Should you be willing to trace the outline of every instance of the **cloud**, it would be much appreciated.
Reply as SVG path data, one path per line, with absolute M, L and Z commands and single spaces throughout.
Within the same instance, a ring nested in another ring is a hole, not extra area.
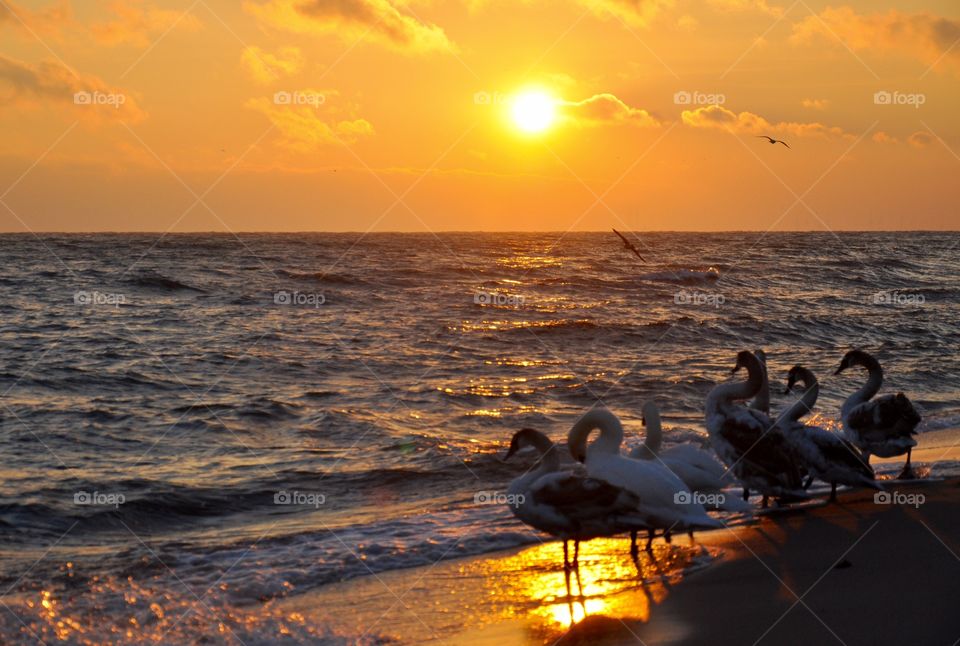
M 653 127 L 661 125 L 647 110 L 630 107 L 613 94 L 601 93 L 578 102 L 564 102 L 560 104 L 561 115 L 582 126 L 594 126 L 612 124 L 630 124 L 645 127 Z
M 923 148 L 930 145 L 934 142 L 934 137 L 928 131 L 916 131 L 908 137 L 907 142 L 912 146 L 916 148 Z
M 873 134 L 871 138 L 874 142 L 882 144 L 894 144 L 898 143 L 897 138 L 889 134 L 884 131 L 878 131 Z
M 899 52 L 913 57 L 927 65 L 933 65 L 943 58 L 960 69 L 960 47 L 953 47 L 960 38 L 960 21 L 950 19 L 928 13 L 907 14 L 892 10 L 885 14 L 858 15 L 851 7 L 826 8 L 821 14 L 808 17 L 794 25 L 791 41 L 797 44 L 807 44 L 823 38 L 834 41 L 841 40 L 846 46 L 855 51 L 867 50 L 872 51 Z
M 63 0 L 42 10 L 30 10 L 20 6 L 12 0 L 3 0 L 0 4 L 0 25 L 9 25 L 15 28 L 23 28 L 40 34 L 58 36 L 63 26 L 72 22 L 72 10 L 69 0 Z
M 782 6 L 769 6 L 765 0 L 708 0 L 708 3 L 713 7 L 720 10 L 733 12 L 746 11 L 756 11 L 774 16 L 780 16 L 785 12 Z
M 579 0 L 580 4 L 590 9 L 595 13 L 601 16 L 612 16 L 630 25 L 638 27 L 647 27 L 661 12 L 674 6 L 674 0 Z
M 830 101 L 826 99 L 802 99 L 802 106 L 805 108 L 814 110 L 821 111 L 825 110 L 828 106 Z
M 294 74 L 302 69 L 304 62 L 303 54 L 299 48 L 292 46 L 282 47 L 275 55 L 255 46 L 249 46 L 244 49 L 241 55 L 241 62 L 244 68 L 255 81 L 266 84 Z
M 131 2 L 115 2 L 110 5 L 110 9 L 115 15 L 117 19 L 107 22 L 93 25 L 90 30 L 94 37 L 99 43 L 110 46 L 126 44 L 142 47 L 146 47 L 156 38 L 174 28 L 197 30 L 202 27 L 202 23 L 191 13 L 178 10 L 168 10 L 150 6 L 144 6 L 140 1 Z
M 389 0 L 269 0 L 265 3 L 245 2 L 243 7 L 264 24 L 279 30 L 303 34 L 334 34 L 351 43 L 361 39 L 373 40 L 399 51 L 410 53 L 424 53 L 438 51 L 454 51 L 455 47 L 439 26 L 421 21 L 414 16 L 403 13 Z
M 356 116 L 352 107 L 338 108 L 328 105 L 327 98 L 337 97 L 335 92 L 320 93 L 314 90 L 303 90 L 292 93 L 279 93 L 272 99 L 264 97 L 249 100 L 244 107 L 261 113 L 271 121 L 281 134 L 281 145 L 300 151 L 309 151 L 323 145 L 335 143 L 351 143 L 362 137 L 374 134 L 372 123 Z M 289 96 L 312 97 L 324 97 L 321 101 L 312 105 L 296 100 L 291 101 L 283 100 L 279 102 L 277 97 L 282 94 Z
M 683 111 L 681 117 L 683 124 L 693 127 L 722 129 L 738 133 L 755 135 L 775 133 L 792 135 L 798 137 L 814 137 L 827 139 L 850 138 L 854 136 L 837 127 L 832 127 L 816 122 L 809 123 L 787 122 L 772 123 L 761 116 L 748 112 L 736 113 L 719 105 L 710 105 L 689 111 Z
M 141 120 L 147 115 L 139 108 L 134 97 L 120 89 L 110 86 L 98 77 L 91 75 L 78 75 L 57 61 L 43 61 L 35 65 L 0 55 L 0 90 L 5 93 L 2 103 L 12 103 L 22 107 L 51 104 L 70 108 L 77 118 L 115 118 L 133 122 Z

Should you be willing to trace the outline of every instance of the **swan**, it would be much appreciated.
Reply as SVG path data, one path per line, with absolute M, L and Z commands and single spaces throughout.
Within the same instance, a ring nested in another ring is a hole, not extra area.
M 521 450 L 531 447 L 539 453 L 538 465 L 511 482 L 507 491 L 511 512 L 525 524 L 563 540 L 564 565 L 568 591 L 570 568 L 578 568 L 579 542 L 594 538 L 647 529 L 646 519 L 638 512 L 639 498 L 632 493 L 603 481 L 567 469 L 561 470 L 559 451 L 554 443 L 540 431 L 524 428 L 514 434 L 505 461 Z M 574 560 L 570 563 L 568 543 L 574 540 Z
M 748 405 L 749 408 L 760 411 L 768 415 L 770 414 L 770 397 L 769 380 L 766 353 L 761 349 L 754 350 L 754 356 L 761 362 L 763 373 L 763 379 L 761 388 L 754 398 Z
M 645 460 L 657 460 L 678 476 L 691 491 L 707 494 L 720 493 L 725 486 L 730 483 L 729 473 L 710 452 L 688 443 L 662 449 L 662 427 L 659 409 L 653 401 L 646 401 L 642 408 L 644 424 L 646 428 L 644 443 L 634 448 L 629 455 L 632 459 Z M 725 495 L 718 507 L 727 511 L 745 511 L 751 507 L 747 504 L 735 499 L 727 500 Z
M 911 466 L 912 448 L 918 443 L 913 437 L 922 418 L 908 398 L 901 392 L 894 395 L 889 394 L 873 399 L 883 383 L 883 371 L 879 362 L 865 351 L 857 349 L 847 352 L 836 371 L 836 376 L 852 366 L 860 366 L 868 370 L 869 375 L 866 384 L 847 398 L 840 410 L 846 437 L 863 452 L 864 461 L 868 461 L 871 454 L 886 458 L 907 454 L 907 459 L 903 470 L 898 477 L 903 480 L 916 478 Z
M 716 385 L 706 398 L 705 413 L 706 427 L 714 449 L 718 456 L 744 485 L 744 500 L 748 497 L 750 489 L 756 489 L 762 494 L 764 508 L 770 496 L 784 501 L 808 499 L 802 484 L 803 473 L 798 457 L 775 422 L 766 414 L 735 403 L 753 397 L 762 388 L 763 370 L 761 362 L 749 351 L 740 351 L 733 373 L 744 367 L 748 369 L 748 381 Z
M 666 539 L 674 529 L 690 531 L 723 527 L 721 523 L 707 515 L 702 505 L 696 502 L 683 481 L 663 465 L 653 461 L 633 459 L 619 454 L 624 430 L 617 416 L 604 407 L 595 407 L 588 411 L 575 422 L 568 435 L 568 447 L 574 458 L 585 465 L 588 475 L 629 491 L 639 497 L 637 509 L 648 522 L 648 551 L 651 546 L 654 529 L 662 528 Z M 591 432 L 600 429 L 600 437 L 588 446 L 587 440 Z M 631 554 L 636 554 L 636 532 L 631 532 Z
M 864 486 L 879 489 L 872 469 L 851 442 L 825 429 L 800 422 L 800 418 L 811 411 L 819 396 L 819 384 L 813 372 L 799 364 L 789 370 L 785 394 L 790 394 L 797 381 L 804 383 L 805 391 L 801 398 L 779 416 L 777 422 L 791 444 L 804 461 L 809 474 L 806 487 L 815 477 L 831 485 L 830 502 L 836 502 L 837 485 Z

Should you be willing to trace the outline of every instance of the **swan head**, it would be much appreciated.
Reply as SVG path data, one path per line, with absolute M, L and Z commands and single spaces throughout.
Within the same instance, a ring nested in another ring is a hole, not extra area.
M 645 427 L 657 424 L 660 420 L 660 415 L 659 410 L 655 402 L 651 400 L 647 400 L 643 405 L 641 410 L 642 414 L 641 420 L 644 427 Z
M 870 354 L 860 349 L 854 349 L 845 354 L 834 374 L 838 375 L 848 368 L 855 366 L 861 366 L 868 369 L 872 369 L 879 366 L 879 362 Z
M 803 366 L 798 364 L 791 368 L 788 374 L 787 386 L 783 394 L 789 394 L 797 383 L 798 381 L 802 381 L 805 388 L 810 388 L 817 383 L 815 375 L 808 369 Z
M 512 438 L 510 447 L 504 459 L 507 460 L 518 452 L 527 448 L 535 448 L 542 456 L 553 448 L 553 442 L 546 435 L 539 431 L 531 428 L 524 428 L 514 434 Z
M 735 374 L 742 368 L 747 368 L 749 371 L 749 367 L 753 364 L 760 363 L 755 354 L 745 350 L 738 353 L 736 363 L 731 372 Z

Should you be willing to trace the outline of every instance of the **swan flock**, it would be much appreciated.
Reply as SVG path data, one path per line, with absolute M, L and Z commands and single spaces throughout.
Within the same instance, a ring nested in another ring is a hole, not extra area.
M 859 366 L 867 372 L 867 382 L 846 399 L 840 411 L 843 435 L 801 421 L 817 403 L 820 385 L 812 370 L 795 364 L 787 374 L 785 394 L 801 391 L 798 399 L 779 413 L 771 414 L 766 355 L 761 350 L 739 352 L 732 373 L 745 370 L 747 378 L 719 384 L 710 391 L 705 402 L 705 424 L 710 450 L 688 442 L 663 449 L 660 411 L 652 400 L 642 405 L 645 440 L 627 454 L 621 453 L 625 432 L 617 415 L 600 404 L 586 411 L 573 423 L 566 440 L 571 461 L 563 462 L 560 448 L 542 432 L 527 428 L 514 433 L 506 458 L 530 448 L 538 454 L 535 466 L 510 483 L 511 510 L 524 524 L 563 540 L 568 589 L 571 569 L 575 569 L 581 541 L 627 533 L 631 538 L 631 557 L 638 558 L 637 535 L 646 532 L 648 552 L 658 532 L 669 543 L 674 532 L 692 532 L 723 527 L 721 519 L 707 512 L 750 513 L 754 507 L 749 502 L 751 491 L 759 495 L 765 509 L 772 498 L 777 506 L 810 500 L 809 488 L 815 479 L 831 486 L 829 502 L 837 502 L 837 486 L 880 488 L 869 462 L 871 454 L 885 458 L 907 454 L 901 478 L 915 478 L 910 459 L 920 415 L 904 393 L 877 395 L 884 380 L 879 361 L 863 350 L 852 350 L 843 357 L 835 375 Z M 574 560 L 569 560 L 568 541 L 574 541 Z

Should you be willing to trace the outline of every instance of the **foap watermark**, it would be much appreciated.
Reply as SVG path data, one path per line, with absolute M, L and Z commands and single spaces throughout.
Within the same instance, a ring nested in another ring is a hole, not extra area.
M 74 504 L 78 505 L 101 506 L 112 506 L 116 508 L 125 503 L 125 496 L 121 493 L 106 493 L 95 491 L 91 492 L 83 491 L 79 491 L 74 494 Z
M 290 491 L 282 490 L 274 493 L 274 505 L 311 506 L 318 508 L 325 503 L 325 495 L 320 493 L 312 492 Z
M 700 505 L 706 508 L 719 509 L 726 501 L 726 496 L 722 493 L 708 493 L 684 491 L 679 491 L 674 494 L 674 503 L 678 505 Z
M 721 105 L 726 102 L 726 98 L 724 94 L 720 93 L 708 93 L 697 91 L 688 91 L 682 90 L 674 93 L 673 100 L 676 105 Z
M 478 91 L 473 94 L 473 102 L 477 105 L 500 105 L 508 102 L 508 97 L 500 92 Z
M 326 99 L 324 93 L 305 91 L 278 91 L 274 93 L 273 100 L 274 104 L 278 105 L 301 106 L 307 106 L 318 107 L 324 104 Z
M 918 508 L 925 503 L 926 496 L 921 493 L 905 493 L 898 491 L 879 491 L 874 494 L 874 503 L 881 505 L 906 505 Z
M 477 491 L 474 496 L 474 504 L 481 505 L 507 505 L 515 507 L 522 506 L 525 502 L 525 498 L 524 494 L 514 494 L 495 491 Z
M 678 305 L 706 306 L 710 307 L 719 308 L 725 303 L 726 299 L 723 294 L 682 290 L 674 294 L 674 303 Z
M 895 291 L 883 291 L 875 293 L 871 298 L 873 305 L 917 306 L 924 305 L 926 301 L 924 294 L 909 293 L 905 293 L 894 290 Z
M 94 290 L 90 291 L 81 290 L 74 293 L 73 298 L 74 304 L 81 306 L 97 306 L 118 307 L 126 303 L 126 296 L 121 293 L 107 293 Z
M 283 290 L 274 293 L 273 298 L 275 305 L 294 306 L 306 306 L 318 308 L 326 302 L 325 294 L 321 293 L 315 293 L 295 291 L 290 292 Z
M 88 92 L 90 91 L 80 91 L 73 94 L 73 99 L 75 104 L 85 106 L 109 106 L 118 109 L 126 102 L 126 96 L 121 93 L 109 93 L 98 91 Z
M 481 305 L 510 306 L 522 306 L 525 302 L 525 297 L 521 295 L 514 295 L 495 292 L 478 292 L 474 294 L 474 303 Z
M 918 109 L 925 104 L 926 100 L 925 94 L 919 93 L 904 93 L 897 91 L 889 92 L 891 91 L 882 90 L 875 93 L 873 97 L 874 103 L 877 105 L 911 106 Z

